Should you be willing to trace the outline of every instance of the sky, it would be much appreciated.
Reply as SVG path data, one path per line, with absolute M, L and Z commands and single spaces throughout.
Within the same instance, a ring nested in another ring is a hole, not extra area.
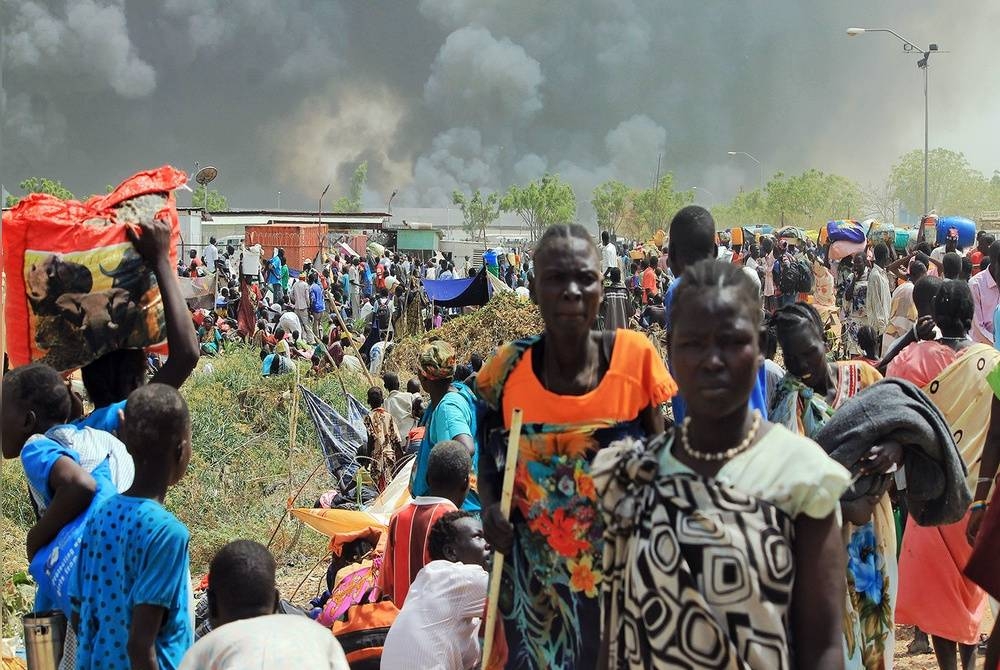
M 397 206 L 446 206 L 454 190 L 503 190 L 553 171 L 576 189 L 582 222 L 594 219 L 589 203 L 593 186 L 612 177 L 638 187 L 651 185 L 657 170 L 673 173 L 678 188 L 698 187 L 697 201 L 711 206 L 759 183 L 757 164 L 727 151 L 747 151 L 762 162 L 765 175 L 815 168 L 852 177 L 864 186 L 882 184 L 901 153 L 923 147 L 923 74 L 895 38 L 883 32 L 847 37 L 847 27 L 891 27 L 917 44 L 938 43 L 930 72 L 930 144 L 963 152 L 987 176 L 1000 167 L 1000 77 L 994 35 L 1000 20 L 1000 2 L 907 0 L 816 2 L 796 0 L 164 0 L 0 0 L 0 180 L 12 193 L 25 176 L 55 177 L 82 198 L 137 171 L 169 163 L 193 173 L 195 162 L 220 169 L 215 186 L 236 209 L 277 206 L 314 209 L 325 184 L 332 183 L 328 202 L 347 191 L 351 171 L 363 160 L 370 166 L 364 207 L 383 210 L 393 190 Z

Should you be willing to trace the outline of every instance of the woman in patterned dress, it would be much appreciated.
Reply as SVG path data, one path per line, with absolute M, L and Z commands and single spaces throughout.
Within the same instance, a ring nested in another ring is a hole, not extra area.
M 845 666 L 849 670 L 886 670 L 892 667 L 895 634 L 893 616 L 898 584 L 895 523 L 888 494 L 882 493 L 841 503 L 845 524 L 845 541 L 849 557 L 845 574 L 846 591 L 843 630 Z M 878 382 L 882 377 L 870 364 L 858 360 L 829 362 L 820 315 L 810 305 L 800 303 L 782 308 L 771 318 L 789 372 L 779 384 L 771 408 L 770 419 L 805 437 L 814 438 L 837 409 L 861 390 Z M 903 449 L 895 444 L 882 446 L 870 453 L 876 460 L 863 462 L 868 470 L 882 472 L 901 462 Z
M 475 389 L 487 408 L 479 462 L 478 490 L 482 501 L 484 530 L 491 545 L 506 555 L 499 607 L 507 646 L 506 668 L 594 668 L 599 660 L 602 531 L 590 469 L 592 458 L 613 439 L 657 435 L 665 429 L 659 406 L 677 391 L 659 355 L 645 336 L 629 330 L 593 331 L 602 293 L 599 256 L 589 233 L 579 225 L 548 227 L 534 254 L 535 276 L 530 289 L 546 327 L 541 335 L 505 345 L 478 373 Z M 499 502 L 507 429 L 515 406 L 524 412 L 510 523 L 499 513 Z M 483 667 L 498 667 L 503 661 L 493 657 Z
M 759 343 L 761 315 L 756 289 L 742 271 L 730 264 L 707 260 L 686 269 L 672 306 L 674 372 L 689 407 L 684 422 L 671 433 L 643 443 L 623 441 L 599 453 L 592 467 L 607 529 L 603 567 L 604 654 L 610 668 L 840 669 L 843 665 L 839 628 L 844 597 L 844 548 L 836 515 L 839 497 L 849 484 L 849 474 L 815 443 L 761 417 L 747 405 L 762 359 Z

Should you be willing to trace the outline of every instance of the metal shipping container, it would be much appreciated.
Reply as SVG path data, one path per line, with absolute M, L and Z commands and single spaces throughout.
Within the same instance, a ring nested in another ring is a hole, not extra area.
M 268 224 L 247 226 L 245 233 L 245 243 L 247 247 L 257 244 L 261 244 L 265 258 L 270 258 L 275 247 L 284 248 L 287 265 L 292 269 L 301 270 L 305 261 L 313 261 L 326 239 L 327 226 L 320 224 L 270 223 Z

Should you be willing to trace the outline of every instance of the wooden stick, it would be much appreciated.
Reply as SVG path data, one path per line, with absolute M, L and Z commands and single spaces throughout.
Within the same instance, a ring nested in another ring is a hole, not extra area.
M 358 356 L 359 360 L 361 360 L 363 371 L 367 378 L 371 386 L 377 386 L 374 378 L 370 372 L 367 366 L 364 365 L 364 361 L 360 357 L 360 349 L 357 344 L 354 336 L 344 321 L 340 313 L 340 305 L 331 296 L 331 301 L 334 306 L 334 313 L 340 325 L 343 332 L 347 334 L 351 341 L 351 344 Z
M 507 447 L 500 504 L 502 513 L 505 520 L 509 517 L 520 439 L 523 418 L 521 408 L 513 409 Z M 505 555 L 498 551 L 494 555 L 490 581 L 485 622 L 485 634 L 482 657 L 482 667 L 486 667 L 489 661 L 492 650 L 498 601 Z

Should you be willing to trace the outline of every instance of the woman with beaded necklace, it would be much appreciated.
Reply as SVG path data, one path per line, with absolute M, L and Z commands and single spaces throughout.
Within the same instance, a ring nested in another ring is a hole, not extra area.
M 599 453 L 592 468 L 606 526 L 603 583 L 604 658 L 610 668 L 843 668 L 840 627 L 844 597 L 844 547 L 837 518 L 838 499 L 849 484 L 849 473 L 812 441 L 765 420 L 747 405 L 762 358 L 759 343 L 761 316 L 756 288 L 739 267 L 708 259 L 686 269 L 672 304 L 674 375 L 688 405 L 685 421 L 672 432 L 645 442 L 622 441 Z

